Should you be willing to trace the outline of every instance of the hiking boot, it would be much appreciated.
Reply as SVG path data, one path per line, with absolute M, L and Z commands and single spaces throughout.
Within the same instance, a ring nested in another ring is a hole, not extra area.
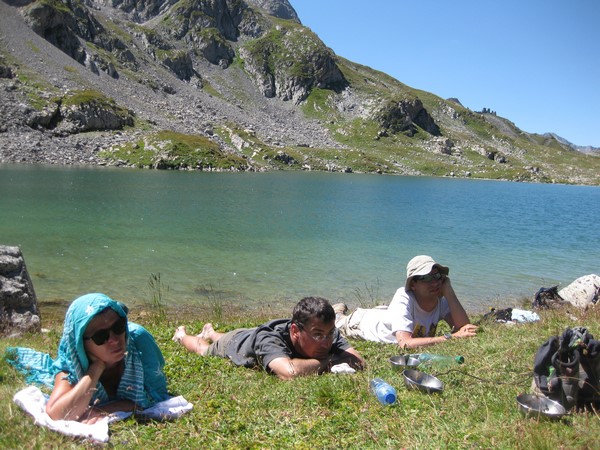
M 348 308 L 346 304 L 344 303 L 339 303 L 332 305 L 332 306 L 336 315 L 344 315 L 348 310 Z

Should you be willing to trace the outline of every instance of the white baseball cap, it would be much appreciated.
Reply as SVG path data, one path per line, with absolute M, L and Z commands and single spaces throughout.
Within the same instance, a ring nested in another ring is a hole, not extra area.
M 437 268 L 439 272 L 445 275 L 449 275 L 449 268 L 435 262 L 432 257 L 425 255 L 418 255 L 410 260 L 407 265 L 407 277 L 405 285 L 405 289 L 406 291 L 410 290 L 410 284 L 413 277 L 416 276 L 427 275 L 435 268 Z

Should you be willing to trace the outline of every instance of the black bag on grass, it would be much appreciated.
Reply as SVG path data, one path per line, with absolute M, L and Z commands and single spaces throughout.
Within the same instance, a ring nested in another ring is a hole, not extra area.
M 489 312 L 482 316 L 482 317 L 478 323 L 486 321 L 493 321 L 508 322 L 512 320 L 512 308 L 507 308 L 499 310 L 492 307 Z
M 552 336 L 539 348 L 535 356 L 534 365 L 534 376 L 533 387 L 534 391 L 560 403 L 568 410 L 574 407 L 578 409 L 593 405 L 598 406 L 600 402 L 600 341 L 595 340 L 586 328 L 582 327 L 566 328 L 561 336 Z
M 538 290 L 534 296 L 534 299 L 532 303 L 532 309 L 543 309 L 556 307 L 561 305 L 565 303 L 564 299 L 559 295 L 558 290 L 558 286 L 554 286 L 549 288 L 542 287 Z

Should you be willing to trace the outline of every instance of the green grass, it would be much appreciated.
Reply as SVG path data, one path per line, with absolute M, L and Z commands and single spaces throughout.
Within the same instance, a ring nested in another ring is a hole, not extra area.
M 163 169 L 206 169 L 227 170 L 231 169 L 244 170 L 247 164 L 244 159 L 234 154 L 223 152 L 216 143 L 203 136 L 179 133 L 167 130 L 162 130 L 135 142 L 129 142 L 119 146 L 115 146 L 109 150 L 100 152 L 99 156 L 109 161 L 124 161 L 128 164 L 139 168 L 148 167 L 157 167 Z
M 280 71 L 291 77 L 298 79 L 311 79 L 314 75 L 314 64 L 309 60 L 315 55 L 320 54 L 324 55 L 329 53 L 327 49 L 314 33 L 290 21 L 273 19 L 278 26 L 259 38 L 247 42 L 244 46 L 253 56 L 258 66 L 268 67 L 271 74 Z M 294 55 L 290 57 L 292 50 Z
M 570 310 L 542 311 L 541 322 L 511 326 L 493 323 L 485 325 L 477 338 L 458 339 L 427 349 L 432 352 L 465 356 L 465 364 L 454 370 L 436 373 L 445 384 L 445 391 L 440 395 L 429 395 L 405 389 L 400 373 L 389 367 L 387 358 L 397 352 L 394 346 L 352 340 L 369 365 L 364 372 L 351 375 L 334 375 L 312 376 L 284 382 L 259 370 L 239 368 L 220 358 L 202 358 L 188 353 L 170 340 L 176 325 L 186 324 L 189 332 L 198 332 L 206 320 L 213 321 L 222 330 L 255 325 L 285 312 L 261 309 L 250 314 L 235 302 L 222 299 L 219 311 L 210 305 L 172 311 L 165 315 L 132 307 L 130 313 L 131 319 L 145 325 L 157 339 L 166 359 L 166 370 L 172 393 L 181 395 L 194 404 L 194 410 L 176 421 L 165 423 L 139 423 L 133 419 L 111 424 L 110 448 L 287 448 L 302 449 L 325 448 L 420 448 L 579 449 L 596 448 L 600 431 L 600 417 L 594 412 L 574 414 L 561 421 L 553 422 L 522 417 L 516 407 L 515 396 L 530 389 L 533 358 L 537 349 L 549 336 L 561 333 L 566 326 L 585 325 L 596 336 L 600 336 L 600 312 L 597 308 L 586 312 Z M 0 447 L 5 448 L 76 448 L 91 446 L 38 427 L 10 399 L 24 384 L 23 379 L 4 360 L 0 361 Z M 62 324 L 57 312 L 53 320 L 41 304 L 44 325 L 50 332 L 0 341 L 2 355 L 7 346 L 29 346 L 55 354 Z M 399 402 L 391 407 L 382 407 L 368 389 L 369 380 L 375 376 L 383 378 L 397 388 Z

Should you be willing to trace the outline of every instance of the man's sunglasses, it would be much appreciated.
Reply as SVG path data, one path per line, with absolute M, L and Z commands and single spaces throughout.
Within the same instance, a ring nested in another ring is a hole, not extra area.
M 104 329 L 99 330 L 95 332 L 92 336 L 88 337 L 84 337 L 84 341 L 85 340 L 91 339 L 96 345 L 100 346 L 104 344 L 109 340 L 111 331 L 116 335 L 122 335 L 126 331 L 127 325 L 127 319 L 124 317 L 120 317 L 111 327 Z
M 430 283 L 433 281 L 437 281 L 444 280 L 446 276 L 444 274 L 438 273 L 434 273 L 436 274 L 432 274 L 421 276 L 415 276 L 414 275 L 413 280 L 417 281 L 421 281 L 426 283 Z
M 334 327 L 328 334 L 318 333 L 312 334 L 305 329 L 303 325 L 297 324 L 300 329 L 306 332 L 307 335 L 312 339 L 317 342 L 322 342 L 326 340 L 333 340 L 333 339 L 335 335 L 336 328 Z

